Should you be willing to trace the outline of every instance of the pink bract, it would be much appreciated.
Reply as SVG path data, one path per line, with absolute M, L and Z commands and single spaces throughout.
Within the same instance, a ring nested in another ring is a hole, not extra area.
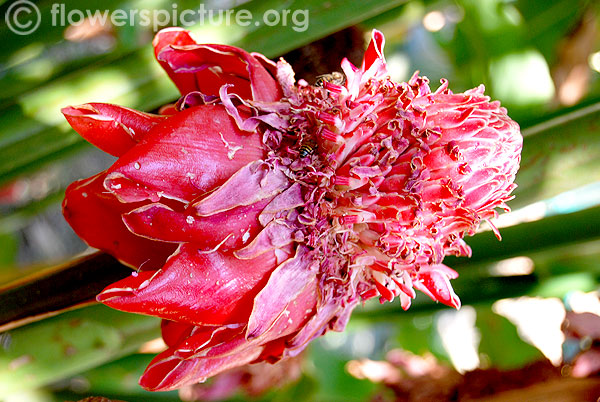
M 445 255 L 471 255 L 463 237 L 474 233 L 482 220 L 492 219 L 511 197 L 523 142 L 518 125 L 507 116 L 506 110 L 483 94 L 483 86 L 458 94 L 451 93 L 445 80 L 433 93 L 426 78 L 415 75 L 406 83 L 390 81 L 383 54 L 384 36 L 376 30 L 359 68 L 343 60 L 344 85 L 327 79 L 320 87 L 295 79 L 292 69 L 284 60 L 274 63 L 260 55 L 225 45 L 197 44 L 186 30 L 171 28 L 159 32 L 154 40 L 155 56 L 182 93 L 181 100 L 153 115 L 109 104 L 91 103 L 62 109 L 71 126 L 92 144 L 119 158 L 107 171 L 69 185 L 63 205 L 65 218 L 88 245 L 104 250 L 135 269 L 131 276 L 106 287 L 97 300 L 120 310 L 162 317 L 162 333 L 168 349 L 152 361 L 140 381 L 143 387 L 154 391 L 175 389 L 247 363 L 278 360 L 299 354 L 311 340 L 330 330 L 342 331 L 357 304 L 377 295 L 382 302 L 399 298 L 402 308 L 408 309 L 417 289 L 440 302 L 458 308 L 461 302 L 449 283 L 458 273 L 443 264 Z

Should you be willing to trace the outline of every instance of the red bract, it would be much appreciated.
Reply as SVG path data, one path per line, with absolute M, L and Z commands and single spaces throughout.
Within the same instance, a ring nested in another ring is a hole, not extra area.
M 260 56 L 230 46 L 196 44 L 185 30 L 172 28 L 159 32 L 154 43 L 157 58 L 183 94 L 176 104 L 163 108 L 162 115 L 151 115 L 112 105 L 90 104 L 62 109 L 68 121 L 85 139 L 120 159 L 106 171 L 68 187 L 63 212 L 74 230 L 91 246 L 107 251 L 137 271 L 105 289 L 97 299 L 115 309 L 163 317 L 163 337 L 169 349 L 154 358 L 140 381 L 149 390 L 168 390 L 194 383 L 233 367 L 260 361 L 272 362 L 300 353 L 312 339 L 330 330 L 342 331 L 355 305 L 377 295 L 383 303 L 398 297 L 406 310 L 418 289 L 441 302 L 457 308 L 461 305 L 449 282 L 458 274 L 442 263 L 445 255 L 469 255 L 470 250 L 463 240 L 510 199 L 522 144 L 519 129 L 497 102 L 490 102 L 482 87 L 454 95 L 445 82 L 433 93 L 426 78 L 415 75 L 405 84 L 390 81 L 383 56 L 383 35 L 376 30 L 360 69 L 345 59 L 342 64 L 345 80 L 323 78 L 318 85 L 296 82 L 290 66 L 282 60 L 275 64 Z
M 303 354 L 290 358 L 285 359 L 275 365 L 264 362 L 242 366 L 224 372 L 212 378 L 209 383 L 192 384 L 179 389 L 179 396 L 182 401 L 219 401 L 231 398 L 236 394 L 241 392 L 252 398 L 257 398 L 275 388 L 281 388 L 298 380 L 302 374 Z

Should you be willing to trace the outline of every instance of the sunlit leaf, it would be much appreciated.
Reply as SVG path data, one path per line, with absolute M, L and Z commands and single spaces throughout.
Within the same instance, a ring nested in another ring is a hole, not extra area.
M 70 312 L 1 334 L 3 348 L 0 351 L 0 398 L 16 392 L 41 386 L 67 377 L 133 352 L 144 342 L 159 336 L 159 320 L 152 317 L 122 313 L 101 305 Z
M 590 183 L 600 181 L 600 137 L 598 133 L 598 122 L 600 118 L 600 102 L 576 110 L 523 130 L 524 140 L 521 168 L 518 174 L 516 181 L 519 186 L 515 192 L 516 198 L 510 203 L 513 208 L 526 205 Z

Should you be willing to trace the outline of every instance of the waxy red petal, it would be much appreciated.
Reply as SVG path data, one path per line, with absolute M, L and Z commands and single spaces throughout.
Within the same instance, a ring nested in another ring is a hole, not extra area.
M 106 187 L 116 195 L 129 201 L 158 200 L 161 196 L 188 202 L 197 195 L 206 193 L 227 180 L 242 167 L 265 156 L 259 133 L 249 134 L 240 132 L 235 123 L 226 112 L 223 106 L 204 105 L 187 109 L 166 119 L 155 127 L 138 145 L 122 156 L 108 171 L 109 178 Z M 125 178 L 131 181 L 129 185 L 124 181 L 117 186 L 112 186 L 110 182 L 114 177 Z M 140 186 L 147 189 L 155 195 L 139 194 Z
M 144 269 L 156 269 L 162 266 L 167 258 L 175 251 L 177 245 L 149 240 L 135 235 L 128 230 L 121 219 L 121 215 L 138 206 L 120 203 L 111 193 L 106 191 L 103 186 L 105 171 L 97 175 L 87 179 L 74 182 L 66 189 L 65 198 L 63 202 L 63 215 L 75 232 L 89 245 L 109 253 L 122 262 L 132 267 Z
M 289 187 L 289 180 L 282 170 L 272 168 L 262 161 L 257 161 L 249 164 L 240 169 L 234 174 L 221 186 L 217 190 L 195 202 L 192 205 L 197 214 L 204 216 L 212 215 L 226 211 L 245 205 L 251 205 L 265 200 L 269 200 Z
M 170 355 L 171 350 L 165 351 L 154 358 L 140 379 L 140 385 L 148 390 L 155 391 L 167 391 L 179 388 L 184 385 L 201 381 L 234 367 L 237 367 L 249 363 L 257 359 L 260 355 L 263 348 L 258 346 L 254 346 L 245 349 L 239 350 L 232 354 L 210 358 L 198 358 L 184 359 L 176 356 Z
M 276 270 L 271 275 L 267 284 L 254 299 L 254 304 L 250 318 L 248 322 L 247 339 L 257 338 L 265 333 L 285 312 L 288 307 L 305 288 L 316 281 L 316 270 L 315 261 L 306 255 L 307 250 L 303 247 L 299 246 L 295 256 L 278 266 Z M 307 309 L 302 305 L 293 307 L 290 309 Z
M 210 327 L 193 327 L 191 334 L 154 358 L 140 380 L 140 384 L 144 387 L 151 390 L 169 390 L 173 383 L 179 384 L 202 381 L 208 370 L 218 370 L 219 358 L 247 349 L 243 336 L 243 326 L 232 327 L 216 326 Z M 225 347 L 224 353 L 208 356 L 211 350 Z M 208 360 L 216 361 L 217 365 L 211 364 Z
M 219 251 L 204 253 L 191 244 L 183 244 L 178 251 L 167 262 L 164 267 L 149 278 L 135 273 L 131 276 L 109 286 L 98 295 L 98 300 L 111 307 L 125 311 L 152 315 L 167 319 L 198 325 L 219 325 L 245 322 L 250 314 L 254 297 L 264 287 L 272 270 L 276 268 L 276 259 L 273 253 L 266 253 L 254 260 L 239 260 L 230 254 Z
M 311 282 L 295 299 L 294 305 L 290 307 L 286 314 L 280 315 L 276 321 L 264 335 L 251 341 L 246 341 L 243 334 L 244 327 L 233 328 L 219 327 L 215 331 L 201 329 L 153 359 L 140 380 L 140 384 L 147 389 L 155 391 L 163 391 L 177 388 L 184 384 L 201 381 L 233 367 L 252 362 L 265 360 L 275 362 L 282 358 L 288 341 L 309 321 L 312 316 L 318 295 L 316 282 Z
M 165 343 L 168 347 L 172 347 L 177 345 L 190 336 L 192 332 L 196 326 L 190 324 L 174 321 L 162 319 L 161 324 L 161 334 L 163 339 Z
M 191 211 L 187 212 L 175 211 L 167 206 L 159 203 L 150 204 L 139 208 L 123 216 L 124 221 L 129 230 L 138 235 L 149 238 L 169 242 L 183 242 L 192 243 L 199 248 L 206 250 L 211 249 L 221 244 L 220 250 L 227 250 L 240 248 L 249 243 L 262 229 L 257 217 L 270 200 L 266 199 L 248 206 L 241 206 L 225 212 L 207 216 L 198 216 Z
M 86 140 L 100 149 L 114 156 L 120 156 L 137 144 L 156 124 L 166 117 L 141 112 L 131 109 L 115 105 L 102 103 L 89 103 L 80 105 L 64 107 L 61 111 L 73 129 L 79 133 Z
M 225 45 L 198 45 L 184 30 L 178 31 L 176 27 L 158 33 L 154 43 L 156 57 L 172 79 L 176 84 L 183 95 L 193 91 L 199 91 L 205 94 L 218 96 L 220 87 L 226 84 L 233 84 L 233 92 L 239 95 L 243 98 L 268 102 L 278 101 L 282 96 L 281 89 L 272 75 L 263 65 L 264 61 L 258 59 L 241 49 Z
M 324 328 L 329 328 L 335 331 L 343 331 L 350 317 L 350 314 L 358 302 L 358 298 L 354 303 L 350 303 L 345 305 L 341 305 L 334 303 L 330 303 L 323 305 L 315 306 L 316 313 L 310 315 L 310 319 L 302 325 L 301 329 L 296 333 L 294 337 L 287 342 L 287 356 L 295 356 L 303 350 L 311 340 L 323 334 Z
M 163 29 L 156 34 L 153 40 L 154 53 L 159 63 L 177 87 L 182 95 L 198 90 L 196 78 L 194 74 L 187 74 L 175 73 L 166 61 L 161 61 L 158 56 L 161 51 L 167 47 L 172 45 L 176 46 L 195 45 L 196 41 L 191 36 L 189 31 L 176 27 Z
M 256 343 L 263 344 L 268 341 L 290 336 L 289 341 L 297 335 L 299 331 L 303 330 L 307 323 L 311 321 L 315 314 L 320 299 L 318 285 L 316 280 L 308 280 L 304 288 L 297 292 L 293 298 L 284 296 L 289 301 L 282 311 L 277 317 L 273 323 L 264 333 L 253 339 Z M 266 306 L 262 307 L 269 312 L 274 310 Z M 256 304 L 253 313 L 258 311 Z M 278 306 L 284 303 L 277 302 Z M 248 338 L 248 332 L 245 337 Z M 276 356 L 278 359 L 282 356 Z M 294 291 L 297 289 L 290 289 Z
M 265 226 L 278 214 L 284 211 L 288 211 L 300 206 L 304 205 L 305 201 L 302 195 L 302 188 L 299 183 L 295 183 L 274 198 L 262 211 L 258 218 L 262 225 Z
M 295 239 L 293 235 L 296 230 L 297 229 L 276 221 L 272 221 L 256 236 L 252 242 L 245 247 L 234 252 L 235 256 L 242 259 L 250 259 L 258 256 L 265 252 L 283 248 L 288 245 L 293 243 Z

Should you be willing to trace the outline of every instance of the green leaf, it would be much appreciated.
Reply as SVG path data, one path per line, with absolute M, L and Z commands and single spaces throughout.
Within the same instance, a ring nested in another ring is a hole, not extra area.
M 261 2 L 254 11 L 255 16 L 261 14 L 270 9 L 281 10 L 287 9 L 291 11 L 291 17 L 297 9 L 309 15 L 306 31 L 292 27 L 284 30 L 277 26 L 269 26 L 261 24 L 258 29 L 249 33 L 234 44 L 245 49 L 263 53 L 269 57 L 276 57 L 286 52 L 349 26 L 357 24 L 367 19 L 378 15 L 407 2 L 407 0 L 393 0 L 389 1 L 371 0 L 358 0 L 308 1 L 295 0 L 287 3 L 269 2 Z M 297 16 L 300 21 L 303 14 L 298 12 Z M 296 28 L 302 28 L 300 23 Z
M 14 233 L 26 225 L 27 221 L 43 211 L 50 206 L 60 202 L 64 197 L 64 188 L 49 194 L 42 199 L 34 199 L 25 205 L 18 207 L 11 211 L 0 216 L 0 237 L 6 233 Z M 0 260 L 0 265 L 2 265 L 2 260 Z M 0 280 L 0 284 L 4 281 Z
M 431 353 L 439 360 L 445 362 L 449 362 L 449 357 L 442 344 L 435 323 L 434 312 L 420 311 L 413 314 L 401 315 L 396 318 L 389 317 L 393 323 L 395 331 L 393 338 L 394 343 L 392 347 L 398 347 L 411 352 L 417 355 L 423 355 L 427 353 Z
M 537 221 L 524 223 L 501 229 L 502 241 L 498 241 L 492 231 L 479 233 L 471 238 L 465 239 L 473 251 L 471 258 L 464 258 L 446 257 L 444 262 L 451 266 L 456 266 L 484 262 L 497 261 L 515 256 L 526 255 L 552 248 L 588 241 L 600 238 L 600 206 L 568 214 L 551 216 Z
M 13 271 L 12 267 L 15 263 L 16 259 L 18 244 L 17 240 L 12 233 L 4 233 L 0 232 L 0 279 L 5 274 Z
M 63 3 L 37 2 L 37 6 L 40 12 L 41 20 L 39 27 L 33 32 L 27 35 L 20 36 L 9 30 L 7 25 L 0 26 L 0 37 L 10 39 L 4 41 L 0 60 L 2 71 L 0 75 L 0 86 L 4 89 L 0 94 L 0 105 L 10 104 L 12 98 L 33 90 L 41 85 L 92 63 L 103 64 L 122 56 L 139 47 L 141 41 L 125 40 L 120 33 L 124 30 L 117 28 L 114 33 L 105 32 L 87 40 L 69 41 L 64 38 L 67 27 L 62 25 L 60 15 L 53 14 L 52 10 L 61 12 L 65 19 L 68 13 L 74 10 L 107 10 L 126 9 L 126 3 L 121 0 L 88 0 L 82 8 L 82 3 L 74 2 Z
M 88 395 L 99 395 L 129 402 L 162 400 L 169 401 L 177 400 L 177 391 L 167 392 L 152 392 L 144 390 L 138 383 L 139 378 L 154 356 L 151 354 L 134 354 L 92 369 L 79 374 L 70 381 L 71 383 L 82 384 L 82 392 L 75 393 L 61 390 L 60 393 L 64 400 L 78 400 L 83 398 Z
M 538 349 L 522 340 L 517 331 L 516 327 L 510 321 L 503 317 L 492 312 L 490 304 L 486 306 L 480 306 L 476 309 L 477 313 L 476 325 L 481 335 L 479 347 L 479 353 L 489 360 L 489 364 L 493 367 L 505 370 L 521 367 L 532 362 L 543 358 L 542 353 Z
M 352 359 L 363 357 L 355 355 L 355 347 L 349 350 L 342 345 L 335 347 L 327 344 L 327 339 L 335 338 L 347 340 L 353 339 L 351 343 L 358 343 L 362 338 L 355 332 L 361 326 L 349 325 L 343 334 L 329 332 L 327 336 L 311 344 L 309 356 L 313 369 L 310 374 L 319 380 L 319 385 L 315 397 L 315 401 L 340 402 L 355 402 L 368 400 L 368 396 L 373 392 L 376 385 L 368 381 L 357 379 L 350 375 L 345 368 L 346 363 Z M 376 329 L 372 326 L 368 330 L 370 337 Z M 366 330 L 363 325 L 362 330 Z
M 3 347 L 0 351 L 0 397 L 55 382 L 133 352 L 145 342 L 160 336 L 158 318 L 119 312 L 101 305 L 96 305 L 60 315 L 56 317 L 0 334 Z
M 600 117 L 600 102 L 573 111 L 523 130 L 524 140 L 521 167 L 516 179 L 519 186 L 515 192 L 516 199 L 509 203 L 513 209 L 527 205 L 600 180 L 600 137 L 598 133 Z
M 549 62 L 554 62 L 556 57 L 556 52 L 558 48 L 556 44 L 573 29 L 573 26 L 585 11 L 587 7 L 591 2 L 587 0 L 564 1 L 562 0 L 550 0 L 542 2 L 520 0 L 516 2 L 516 6 L 523 16 L 524 22 L 527 27 L 526 36 L 544 55 Z

